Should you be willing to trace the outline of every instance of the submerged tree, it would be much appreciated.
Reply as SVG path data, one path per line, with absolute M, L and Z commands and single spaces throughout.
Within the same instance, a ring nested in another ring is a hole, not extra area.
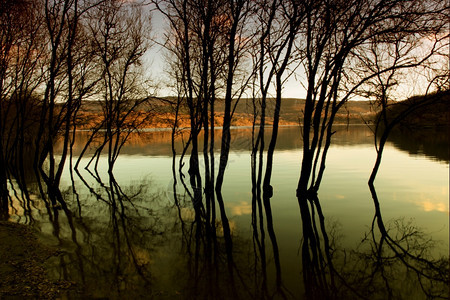
M 44 45 L 45 40 L 42 33 L 43 23 L 42 7 L 40 2 L 36 3 L 29 1 L 5 1 L 0 1 L 0 44 L 1 48 L 0 59 L 0 187 L 2 211 L 8 213 L 8 196 L 7 177 L 13 171 L 19 182 L 23 182 L 25 176 L 24 171 L 26 167 L 24 161 L 31 165 L 28 157 L 33 156 L 33 149 L 30 142 L 36 133 L 37 116 L 40 105 L 40 101 L 35 91 L 43 81 L 42 68 L 45 57 Z
M 130 133 L 134 132 L 149 115 L 144 116 L 138 111 L 144 111 L 149 92 L 146 88 L 145 76 L 141 67 L 143 54 L 149 49 L 150 19 L 139 4 L 130 4 L 114 0 L 102 2 L 89 13 L 90 20 L 89 24 L 89 34 L 92 38 L 93 50 L 97 62 L 99 83 L 97 87 L 97 94 L 102 98 L 99 102 L 102 109 L 102 119 L 93 130 L 90 142 L 98 134 L 100 129 L 104 129 L 102 141 L 98 147 L 94 157 L 98 158 L 103 149 L 107 147 L 108 159 L 108 169 L 110 173 L 122 147 L 127 140 Z
M 58 0 L 32 3 L 27 1 L 14 2 L 2 1 L 2 71 L 1 86 L 2 104 L 0 109 L 1 141 L 2 182 L 6 184 L 7 164 L 13 164 L 14 175 L 24 178 L 24 163 L 30 157 L 34 157 L 33 165 L 38 177 L 42 178 L 47 187 L 47 192 L 53 204 L 63 201 L 58 189 L 68 156 L 74 143 L 79 111 L 84 100 L 96 93 L 106 95 L 105 120 L 108 136 L 105 140 L 110 143 L 110 162 L 114 161 L 129 132 L 137 126 L 136 121 L 144 119 L 140 116 L 131 118 L 130 113 L 147 98 L 137 89 L 141 75 L 137 67 L 143 54 L 147 49 L 147 21 L 137 13 L 139 8 L 116 1 Z M 62 139 L 62 151 L 60 156 L 55 154 L 55 141 Z M 104 12 L 102 21 L 96 18 L 98 11 Z M 117 128 L 122 132 L 126 130 L 127 134 L 120 137 Z M 2 188 L 6 198 L 7 185 Z M 104 83 L 104 89 L 99 88 L 99 83 Z
M 254 195 L 253 204 L 253 222 L 256 222 L 257 211 L 262 218 L 261 193 L 266 211 L 271 210 L 269 201 L 273 193 L 270 183 L 272 162 L 276 144 L 283 84 L 285 79 L 295 70 L 305 71 L 305 80 L 301 83 L 307 91 L 302 113 L 300 134 L 303 140 L 303 153 L 297 190 L 297 197 L 302 217 L 305 221 L 304 234 L 306 243 L 317 243 L 312 228 L 307 228 L 311 217 L 309 202 L 317 201 L 317 193 L 323 177 L 328 150 L 331 144 L 335 116 L 348 100 L 359 93 L 366 83 L 381 76 L 388 76 L 391 71 L 421 66 L 437 53 L 434 48 L 425 51 L 395 52 L 398 57 L 396 64 L 379 64 L 379 68 L 367 68 L 364 54 L 374 45 L 380 50 L 386 45 L 393 45 L 398 38 L 401 44 L 412 43 L 414 49 L 420 49 L 424 38 L 432 35 L 441 36 L 445 22 L 446 6 L 438 1 L 422 3 L 418 1 L 305 1 L 255 1 L 250 5 L 244 1 L 200 2 L 185 1 L 153 1 L 168 19 L 170 24 L 166 47 L 173 55 L 172 65 L 179 92 L 179 105 L 186 103 L 190 120 L 190 138 L 182 155 L 190 143 L 191 148 L 189 169 L 190 181 L 195 209 L 207 216 L 208 220 L 214 219 L 214 201 L 211 187 L 215 188 L 221 213 L 225 213 L 223 200 L 220 193 L 230 150 L 230 128 L 233 111 L 233 91 L 243 91 L 240 85 L 234 82 L 243 49 L 238 41 L 244 38 L 253 39 L 253 64 L 251 80 L 255 98 L 260 98 L 260 102 L 254 101 L 254 113 L 260 113 L 259 131 L 253 143 L 252 164 L 259 166 L 252 169 Z M 209 126 L 214 126 L 215 100 L 220 91 L 225 94 L 225 102 L 219 171 L 215 183 L 212 177 L 214 173 L 214 138 Z M 264 130 L 266 121 L 266 107 L 269 88 L 274 88 L 276 97 L 272 135 L 267 156 L 267 163 L 263 181 Z M 203 187 L 199 164 L 199 135 L 204 132 L 205 190 Z M 222 38 L 228 43 L 227 51 L 219 52 L 216 47 L 223 46 Z M 227 25 L 215 27 L 214 19 L 220 17 Z M 243 35 L 247 28 L 251 28 L 252 35 Z M 203 190 L 206 196 L 206 210 L 203 201 Z M 391 59 L 377 57 L 386 62 Z M 256 158 L 258 150 L 260 154 L 258 162 Z
M 448 102 L 450 95 L 447 82 L 442 85 L 441 72 L 435 73 L 435 80 L 431 80 L 426 92 L 433 86 L 438 90 L 420 97 L 412 97 L 400 102 L 392 101 L 393 94 L 401 81 L 401 76 L 397 75 L 403 71 L 396 66 L 403 66 L 406 59 L 413 66 L 421 66 L 422 70 L 433 67 L 436 54 L 449 47 L 448 34 L 442 35 L 439 26 L 424 39 L 431 40 L 426 49 L 420 49 L 426 56 L 419 59 L 414 55 L 417 50 L 417 45 L 402 33 L 390 37 L 389 44 L 370 43 L 371 50 L 362 58 L 365 67 L 378 71 L 383 68 L 390 67 L 389 72 L 379 73 L 373 80 L 368 82 L 366 92 L 374 96 L 374 102 L 380 109 L 373 126 L 376 158 L 368 183 L 375 209 L 372 225 L 370 242 L 381 269 L 392 256 L 400 258 L 399 267 L 402 267 L 418 279 L 421 290 L 430 298 L 448 298 L 448 265 L 445 258 L 439 258 L 429 259 L 429 251 L 428 247 L 433 245 L 433 241 L 424 239 L 421 232 L 412 225 L 401 222 L 395 222 L 395 227 L 386 225 L 383 219 L 380 200 L 375 188 L 375 182 L 382 160 L 383 153 L 390 134 L 398 125 L 416 111 L 435 105 L 441 102 Z M 392 298 L 391 285 L 388 278 L 390 274 L 386 271 L 384 282 Z M 404 231 L 404 235 L 399 237 L 397 231 Z M 432 25 L 444 25 L 438 22 Z M 415 238 L 421 241 L 416 242 Z
M 399 79 L 398 75 L 404 68 L 408 70 L 426 65 L 434 56 L 439 55 L 439 47 L 446 46 L 441 43 L 446 37 L 441 35 L 444 29 L 446 6 L 434 2 L 421 3 L 397 1 L 388 2 L 384 1 L 370 3 L 357 1 L 331 6 L 326 4 L 317 7 L 318 11 L 308 17 L 305 43 L 300 49 L 305 55 L 305 67 L 307 78 L 307 91 L 302 132 L 303 140 L 303 156 L 297 192 L 303 222 L 304 245 L 302 255 L 308 261 L 315 262 L 321 257 L 312 249 L 316 249 L 321 241 L 314 232 L 314 208 L 319 204 L 317 194 L 325 168 L 326 155 L 331 143 L 333 121 L 337 112 L 349 98 L 359 93 L 362 88 L 376 87 L 376 98 L 381 109 L 377 125 L 384 122 L 387 129 L 377 142 L 377 161 L 369 182 L 377 213 L 373 221 L 377 220 L 382 238 L 377 244 L 379 257 L 383 257 L 384 246 L 389 244 L 389 250 L 398 256 L 408 269 L 417 271 L 417 267 L 430 266 L 429 270 L 433 275 L 419 271 L 416 275 L 427 280 L 441 282 L 445 277 L 439 277 L 442 270 L 440 265 L 411 253 L 385 231 L 373 183 L 381 158 L 382 150 L 387 139 L 387 135 L 391 128 L 417 105 L 412 105 L 396 117 L 389 120 L 384 118 L 389 101 L 388 90 L 395 86 Z M 427 41 L 431 36 L 433 40 L 430 47 Z M 324 239 L 325 247 L 328 241 Z
M 315 198 L 323 176 L 327 152 L 331 143 L 331 138 L 334 132 L 332 126 L 336 113 L 355 93 L 365 82 L 395 69 L 416 67 L 428 59 L 434 51 L 423 53 L 417 52 L 412 56 L 403 57 L 399 51 L 398 64 L 358 73 L 357 62 L 360 58 L 360 53 L 366 51 L 367 45 L 375 41 L 380 45 L 391 42 L 395 36 L 400 35 L 407 41 L 420 42 L 421 37 L 437 33 L 443 30 L 445 5 L 437 2 L 393 1 L 373 1 L 369 2 L 356 0 L 348 2 L 329 3 L 325 1 L 315 3 L 308 11 L 303 31 L 304 39 L 298 50 L 304 55 L 304 68 L 306 72 L 306 87 L 307 91 L 302 121 L 303 155 L 297 191 L 298 201 L 304 218 L 309 218 L 306 208 L 308 201 Z
M 278 1 L 258 1 L 255 16 L 256 31 L 255 36 L 256 40 L 253 57 L 256 71 L 253 81 L 253 119 L 251 164 L 252 180 L 252 220 L 254 239 L 262 257 L 263 285 L 267 284 L 267 277 L 265 265 L 266 261 L 264 214 L 267 220 L 267 230 L 271 241 L 277 272 L 277 282 L 278 292 L 283 295 L 281 284 L 281 270 L 278 246 L 274 230 L 270 200 L 273 195 L 273 190 L 271 184 L 273 157 L 277 140 L 280 111 L 282 103 L 282 91 L 285 80 L 290 76 L 298 63 L 298 57 L 294 57 L 295 44 L 304 18 L 306 5 L 295 1 Z M 269 91 L 272 87 L 275 91 L 275 108 L 273 114 L 272 134 L 267 152 L 267 159 L 264 172 L 264 161 L 266 122 L 267 109 L 269 98 Z M 258 120 L 259 124 L 259 129 L 255 128 Z
M 186 106 L 190 122 L 189 139 L 182 156 L 190 146 L 189 166 L 188 170 L 194 208 L 197 218 L 206 218 L 206 231 L 215 236 L 216 214 L 215 210 L 216 200 L 219 206 L 224 230 L 230 232 L 221 191 L 230 148 L 231 138 L 230 128 L 234 110 L 246 87 L 248 76 L 242 69 L 246 53 L 251 41 L 245 35 L 247 23 L 251 10 L 251 1 L 169 1 L 153 1 L 160 12 L 164 14 L 170 25 L 164 46 L 169 51 L 171 72 L 177 85 L 178 99 L 177 110 Z M 217 175 L 215 179 L 216 169 L 214 152 L 216 147 L 214 131 L 216 123 L 217 103 L 223 101 L 224 107 L 222 125 L 221 151 Z M 204 180 L 201 175 L 200 160 L 201 145 L 199 141 L 203 132 Z M 203 201 L 203 180 L 204 184 L 205 201 Z M 203 224 L 199 219 L 198 224 Z
M 34 165 L 37 175 L 42 178 L 47 186 L 47 193 L 54 205 L 58 202 L 65 204 L 59 191 L 59 186 L 69 152 L 70 141 L 72 137 L 71 132 L 74 126 L 81 103 L 83 98 L 91 93 L 98 80 L 93 76 L 93 60 L 92 51 L 86 35 L 86 13 L 97 5 L 99 1 L 63 0 L 47 2 L 43 4 L 44 26 L 43 33 L 46 39 L 45 44 L 47 52 L 43 69 L 43 97 L 40 112 L 38 132 L 33 142 L 36 150 Z M 55 153 L 55 141 L 62 137 L 63 149 L 59 158 Z M 48 167 L 44 164 L 48 163 Z

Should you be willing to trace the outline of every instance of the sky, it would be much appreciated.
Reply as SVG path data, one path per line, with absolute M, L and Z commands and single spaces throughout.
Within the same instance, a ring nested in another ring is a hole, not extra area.
M 156 84 L 158 96 L 174 96 L 174 92 L 169 88 L 168 89 L 167 84 L 170 79 L 167 75 L 166 69 L 166 64 L 164 54 L 166 50 L 161 46 L 155 43 L 148 51 L 144 57 L 144 67 L 148 70 L 148 74 L 152 79 L 152 81 Z M 164 34 L 168 26 L 167 22 L 162 14 L 155 11 L 152 12 L 152 31 L 153 37 L 156 41 L 161 42 L 164 40 Z M 285 83 L 282 94 L 284 98 L 305 98 L 306 93 L 300 83 L 292 77 Z M 297 78 L 301 77 L 304 75 L 300 73 L 296 74 Z M 275 93 L 273 88 L 270 92 L 274 97 Z
M 148 75 L 157 88 L 156 92 L 158 96 L 175 96 L 174 91 L 167 87 L 170 80 L 167 75 L 166 64 L 164 54 L 166 50 L 161 45 L 155 44 L 149 49 L 144 58 L 144 68 L 148 71 Z M 397 99 L 402 100 L 415 95 L 424 94 L 428 85 L 424 74 L 419 71 L 410 70 L 400 79 L 400 83 L 393 94 Z M 299 70 L 285 82 L 282 94 L 282 98 L 299 98 L 304 99 L 306 96 L 306 92 L 300 81 L 305 78 L 304 74 Z M 153 38 L 159 42 L 163 42 L 164 37 L 168 24 L 163 15 L 157 11 L 153 11 L 152 16 L 152 30 Z M 360 97 L 354 97 L 353 100 L 368 100 L 368 99 Z M 269 91 L 274 97 L 274 89 Z

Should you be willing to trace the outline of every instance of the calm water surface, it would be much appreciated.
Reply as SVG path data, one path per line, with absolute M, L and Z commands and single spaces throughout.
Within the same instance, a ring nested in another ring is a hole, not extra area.
M 97 174 L 80 168 L 80 174 L 72 173 L 75 185 L 72 189 L 71 173 L 67 170 L 61 186 L 71 212 L 69 216 L 61 210 L 51 214 L 36 195 L 31 216 L 24 215 L 19 199 L 12 217 L 17 222 L 30 224 L 39 230 L 41 239 L 47 244 L 60 247 L 62 254 L 48 262 L 52 277 L 77 282 L 78 294 L 67 294 L 69 298 L 78 295 L 101 298 L 208 299 L 233 298 L 252 299 L 271 298 L 304 299 L 304 282 L 301 251 L 302 229 L 299 206 L 295 194 L 302 156 L 299 130 L 295 127 L 280 128 L 278 144 L 274 157 L 272 183 L 274 194 L 270 201 L 279 257 L 277 261 L 268 232 L 263 230 L 265 241 L 261 249 L 261 230 L 256 240 L 252 223 L 252 201 L 250 153 L 251 130 L 244 128 L 232 130 L 232 146 L 223 189 L 223 197 L 233 240 L 233 272 L 229 272 L 230 264 L 219 223 L 217 231 L 219 248 L 211 257 L 199 244 L 208 242 L 196 236 L 194 210 L 178 174 L 174 188 L 170 131 L 148 131 L 132 138 L 122 151 L 114 168 L 114 178 L 108 177 L 106 156 L 101 156 Z M 427 151 L 432 146 L 421 147 L 420 142 L 412 143 L 414 149 L 395 139 L 387 145 L 380 170 L 375 183 L 385 222 L 389 224 L 409 224 L 422 230 L 424 239 L 434 241 L 429 253 L 435 257 L 447 256 L 449 252 L 449 167 L 445 151 Z M 332 250 L 336 255 L 336 266 L 342 267 L 342 273 L 353 278 L 363 264 L 359 262 L 365 247 L 361 242 L 370 230 L 375 211 L 367 182 L 376 157 L 371 130 L 363 126 L 338 127 L 328 157 L 325 174 L 319 193 L 327 233 L 332 243 Z M 417 286 L 409 287 L 407 282 L 398 281 L 392 294 L 408 299 L 426 299 Z M 182 138 L 177 138 L 177 152 L 181 152 Z M 80 144 L 74 153 L 80 152 L 83 134 L 80 134 Z M 176 161 L 178 170 L 179 158 L 177 154 Z M 183 169 L 188 178 L 186 165 Z M 88 157 L 81 164 L 87 164 Z

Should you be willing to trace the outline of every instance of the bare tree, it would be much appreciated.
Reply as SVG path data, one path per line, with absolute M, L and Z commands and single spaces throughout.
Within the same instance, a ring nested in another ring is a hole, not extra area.
M 45 26 L 43 31 L 46 38 L 46 47 L 47 53 L 45 57 L 44 74 L 44 93 L 41 108 L 38 130 L 34 143 L 36 149 L 34 166 L 38 175 L 42 177 L 48 188 L 48 194 L 54 206 L 58 202 L 64 202 L 58 188 L 69 151 L 70 141 L 73 137 L 70 133 L 73 128 L 83 98 L 91 92 L 97 81 L 93 76 L 93 55 L 89 43 L 86 43 L 86 13 L 101 2 L 97 1 L 64 0 L 46 1 L 43 5 L 44 22 Z M 54 151 L 54 143 L 61 135 L 63 140 L 63 149 L 60 158 L 56 159 Z M 44 168 L 44 162 L 48 161 L 48 169 Z
M 230 146 L 230 129 L 233 113 L 238 101 L 245 89 L 248 78 L 240 69 L 251 40 L 245 36 L 247 21 L 250 16 L 250 1 L 169 1 L 153 1 L 159 11 L 165 15 L 170 25 L 166 38 L 165 46 L 171 55 L 171 65 L 179 91 L 180 103 L 184 103 L 188 110 L 190 121 L 190 139 L 189 176 L 196 216 L 200 218 L 204 216 L 207 220 L 206 230 L 214 234 L 215 221 L 215 200 L 219 204 L 224 231 L 230 231 L 221 194 L 221 189 Z M 224 99 L 223 126 L 221 145 L 221 151 L 218 174 L 215 180 L 215 160 L 214 156 L 215 142 L 214 132 L 216 109 L 216 104 L 222 95 Z M 205 203 L 203 203 L 203 179 L 200 173 L 199 160 L 199 136 L 203 131 L 203 156 L 205 164 Z
M 42 64 L 44 52 L 44 40 L 42 35 L 43 19 L 40 2 L 34 3 L 30 1 L 5 1 L 0 2 L 0 20 L 1 24 L 0 35 L 1 42 L 0 63 L 0 170 L 1 191 L 5 212 L 7 212 L 7 189 L 6 180 L 8 170 L 12 171 L 20 183 L 24 181 L 24 161 L 31 155 L 33 150 L 28 143 L 35 133 L 36 121 L 32 119 L 39 107 L 39 103 L 36 91 L 42 81 Z M 15 167 L 10 168 L 11 164 Z
M 282 91 L 285 80 L 290 76 L 298 61 L 294 56 L 295 44 L 304 18 L 307 5 L 293 1 L 273 1 L 259 1 L 255 10 L 256 30 L 255 35 L 258 39 L 253 57 L 256 70 L 254 81 L 254 97 L 253 102 L 254 112 L 252 153 L 251 157 L 252 173 L 252 205 L 253 209 L 252 220 L 254 231 L 254 236 L 263 257 L 265 256 L 265 235 L 263 205 L 267 221 L 268 232 L 272 243 L 275 258 L 278 262 L 277 267 L 277 285 L 281 287 L 281 273 L 277 241 L 273 228 L 273 224 L 270 200 L 273 194 L 271 183 L 273 159 L 278 133 L 279 120 L 282 101 Z M 263 171 L 265 144 L 266 111 L 270 88 L 274 88 L 276 93 L 275 98 L 275 106 L 273 117 L 272 133 L 268 149 L 264 176 Z M 259 116 L 259 126 L 255 139 L 255 124 Z M 260 238 L 255 223 L 259 223 Z M 261 183 L 263 186 L 261 191 Z
M 145 88 L 145 81 L 141 64 L 142 57 L 149 47 L 150 19 L 148 15 L 143 12 L 142 7 L 137 4 L 129 4 L 121 1 L 112 0 L 104 1 L 95 7 L 89 14 L 89 34 L 92 38 L 93 50 L 97 59 L 100 85 L 99 83 L 97 93 L 103 98 L 100 102 L 103 114 L 101 121 L 93 131 L 90 141 L 98 134 L 100 129 L 105 129 L 102 142 L 98 148 L 94 157 L 98 158 L 103 149 L 107 146 L 108 160 L 108 169 L 110 173 L 122 147 L 131 133 L 136 131 L 145 118 L 141 118 L 139 111 L 144 109 L 143 105 L 148 99 L 148 92 Z
M 448 271 L 442 261 L 429 258 L 423 255 L 424 250 L 420 244 L 418 254 L 416 248 L 410 249 L 408 237 L 398 239 L 395 232 L 386 226 L 382 216 L 381 203 L 375 188 L 375 180 L 382 161 L 382 157 L 389 135 L 399 123 L 417 110 L 429 107 L 450 96 L 449 90 L 442 91 L 443 86 L 439 84 L 435 85 L 436 81 L 440 83 L 441 72 L 437 72 L 430 82 L 425 95 L 420 97 L 411 97 L 401 102 L 397 101 L 396 90 L 403 80 L 409 80 L 405 70 L 410 72 L 412 68 L 419 67 L 423 70 L 429 68 L 433 69 L 436 64 L 435 60 L 440 54 L 442 50 L 449 48 L 448 33 L 442 34 L 442 30 L 446 24 L 441 21 L 445 16 L 445 10 L 437 10 L 427 18 L 428 28 L 421 22 L 421 30 L 412 35 L 402 32 L 391 34 L 387 40 L 375 37 L 369 43 L 363 56 L 361 52 L 359 56 L 362 69 L 369 69 L 375 76 L 365 83 L 365 92 L 374 98 L 374 104 L 381 108 L 373 126 L 376 158 L 368 183 L 375 209 L 371 232 L 372 240 L 377 257 L 382 261 L 382 253 L 390 252 L 400 259 L 400 263 L 417 277 L 421 288 L 426 295 L 431 298 L 439 298 L 448 296 L 448 292 L 441 285 L 448 283 Z M 412 237 L 422 235 L 413 228 L 404 227 L 405 225 L 399 224 L 409 231 Z M 428 92 L 433 85 L 436 90 Z M 379 233 L 379 238 L 375 238 L 377 229 Z M 424 243 L 425 247 L 431 243 Z
M 301 170 L 297 191 L 297 195 L 300 205 L 306 205 L 306 199 L 314 199 L 321 181 L 325 167 L 326 155 L 334 132 L 332 128 L 334 118 L 337 112 L 346 102 L 364 83 L 377 76 L 395 69 L 418 66 L 429 57 L 428 53 L 417 56 L 413 58 L 402 59 L 401 63 L 378 70 L 367 71 L 363 73 L 354 73 L 355 60 L 359 59 L 359 51 L 365 51 L 367 44 L 377 38 L 388 43 L 393 35 L 400 34 L 417 42 L 423 35 L 433 33 L 442 28 L 442 11 L 445 7 L 436 3 L 419 3 L 408 1 L 375 1 L 368 3 L 361 1 L 330 3 L 324 1 L 319 4 L 315 2 L 313 9 L 309 10 L 304 29 L 304 38 L 299 50 L 305 55 L 304 66 L 307 78 L 306 83 L 307 95 L 303 113 L 304 117 L 302 133 L 304 143 Z

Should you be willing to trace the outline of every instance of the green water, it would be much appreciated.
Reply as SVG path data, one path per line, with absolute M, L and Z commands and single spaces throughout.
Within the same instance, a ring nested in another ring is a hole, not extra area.
M 74 173 L 75 193 L 73 189 L 69 171 L 65 172 L 61 187 L 70 211 L 70 215 L 61 210 L 51 214 L 40 199 L 36 190 L 32 194 L 31 217 L 26 215 L 19 197 L 15 200 L 11 220 L 32 225 L 40 231 L 40 238 L 47 244 L 59 247 L 63 253 L 47 263 L 52 277 L 77 282 L 78 291 L 68 293 L 66 297 L 103 297 L 117 299 L 227 299 L 231 298 L 250 299 L 273 298 L 304 299 L 305 293 L 301 248 L 303 239 L 300 212 L 295 192 L 299 175 L 302 155 L 299 131 L 297 127 L 285 127 L 280 129 L 278 144 L 274 157 L 272 183 L 274 194 L 270 201 L 273 215 L 273 227 L 278 245 L 280 273 L 276 271 L 278 263 L 274 257 L 273 246 L 265 225 L 264 257 L 258 244 L 262 233 L 255 239 L 252 223 L 252 201 L 250 151 L 250 128 L 232 129 L 232 145 L 223 188 L 223 195 L 233 243 L 231 273 L 218 211 L 217 243 L 211 256 L 203 245 L 208 243 L 195 233 L 194 211 L 178 173 L 175 193 L 180 204 L 175 206 L 170 141 L 170 131 L 148 131 L 134 138 L 124 147 L 114 168 L 114 182 L 107 174 L 106 156 L 101 156 L 97 175 L 80 168 L 80 176 Z M 371 130 L 363 126 L 338 127 L 327 160 L 325 175 L 318 194 L 325 219 L 326 230 L 333 244 L 336 266 L 342 267 L 342 275 L 358 289 L 361 282 L 353 278 L 360 263 L 355 261 L 358 252 L 366 249 L 360 243 L 371 226 L 375 211 L 367 182 L 376 157 Z M 449 170 L 448 159 L 432 153 L 446 153 L 441 149 L 426 152 L 416 148 L 410 152 L 405 144 L 394 140 L 388 143 L 375 184 L 385 222 L 391 224 L 399 220 L 422 230 L 424 239 L 434 241 L 427 253 L 433 257 L 447 256 L 449 247 Z M 406 299 L 425 297 L 411 278 L 411 288 L 408 280 L 395 283 L 393 295 L 401 295 Z M 180 153 L 182 141 L 179 137 L 176 147 Z M 379 299 L 385 296 L 374 293 L 372 298 Z M 82 133 L 79 137 L 80 149 L 83 137 Z M 381 283 L 373 282 L 374 289 Z M 187 166 L 183 169 L 187 177 Z M 441 144 L 435 147 L 449 147 Z M 176 158 L 178 169 L 179 154 Z M 281 278 L 281 288 L 277 279 Z

